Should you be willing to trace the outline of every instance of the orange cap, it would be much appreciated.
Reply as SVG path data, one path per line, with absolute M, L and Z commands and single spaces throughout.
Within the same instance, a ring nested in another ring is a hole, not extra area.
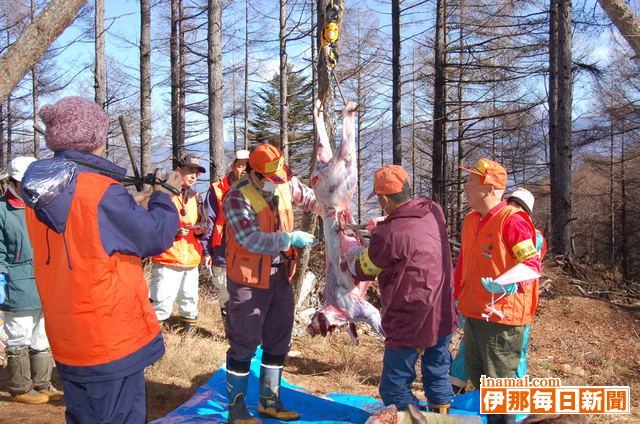
M 403 167 L 398 165 L 387 165 L 380 168 L 375 172 L 373 192 L 368 196 L 367 200 L 371 199 L 374 195 L 391 194 L 399 193 L 403 191 L 405 181 L 409 183 L 409 177 Z
M 496 189 L 506 189 L 507 179 L 507 173 L 503 166 L 496 162 L 486 158 L 480 158 L 476 164 L 475 169 L 468 169 L 463 167 L 459 167 L 466 171 L 480 176 L 480 182 L 484 185 L 491 185 Z
M 282 152 L 276 147 L 270 144 L 261 144 L 249 154 L 249 165 L 254 171 L 263 175 L 268 180 L 277 184 L 282 184 L 288 181 L 293 177 L 293 173 L 289 167 L 284 162 L 284 157 Z

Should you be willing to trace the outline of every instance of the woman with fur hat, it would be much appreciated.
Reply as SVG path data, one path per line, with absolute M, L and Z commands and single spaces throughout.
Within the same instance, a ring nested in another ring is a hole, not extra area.
M 158 322 L 148 298 L 148 291 L 141 264 L 141 258 L 164 252 L 173 242 L 178 224 L 178 214 L 167 189 L 156 186 L 148 201 L 148 210 L 138 204 L 121 183 L 126 171 L 103 157 L 109 124 L 108 116 L 95 102 L 79 97 L 68 97 L 41 109 L 40 116 L 46 126 L 45 139 L 48 148 L 54 152 L 53 158 L 33 162 L 22 181 L 22 192 L 27 207 L 27 224 L 34 251 L 34 269 L 52 352 L 65 390 L 66 418 L 68 423 L 144 423 L 146 419 L 144 368 L 152 364 L 164 354 L 164 345 Z M 180 175 L 172 172 L 166 181 L 172 186 L 180 188 Z

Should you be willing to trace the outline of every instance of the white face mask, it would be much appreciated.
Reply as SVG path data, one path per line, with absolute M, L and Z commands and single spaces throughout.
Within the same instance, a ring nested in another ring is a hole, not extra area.
M 270 193 L 274 193 L 277 187 L 277 184 L 269 181 L 265 180 L 262 189 L 263 192 Z

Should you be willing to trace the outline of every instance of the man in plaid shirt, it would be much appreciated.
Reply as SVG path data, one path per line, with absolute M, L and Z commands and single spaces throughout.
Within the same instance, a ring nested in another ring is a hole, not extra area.
M 290 283 L 295 271 L 297 252 L 292 246 L 305 247 L 315 242 L 314 235 L 301 231 L 293 231 L 293 205 L 318 214 L 318 205 L 312 190 L 300 182 L 286 165 L 281 151 L 272 145 L 264 144 L 259 146 L 250 154 L 247 173 L 230 188 L 223 203 L 223 211 L 227 220 L 226 241 L 227 284 L 229 293 L 227 308 L 226 332 L 230 345 L 227 355 L 227 386 L 229 398 L 229 423 L 254 424 L 260 422 L 249 414 L 245 402 L 251 360 L 258 345 L 262 343 L 263 353 L 260 375 L 259 412 L 261 416 L 287 421 L 299 419 L 300 415 L 285 408 L 278 397 L 284 360 L 289 350 L 294 317 L 294 297 Z

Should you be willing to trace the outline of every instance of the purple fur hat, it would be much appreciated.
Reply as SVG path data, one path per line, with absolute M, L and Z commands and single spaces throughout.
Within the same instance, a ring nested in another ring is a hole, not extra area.
M 46 145 L 50 150 L 55 151 L 63 149 L 68 149 L 91 152 L 105 144 L 109 127 L 109 117 L 100 106 L 93 101 L 79 97 L 66 97 L 54 104 L 43 107 L 40 111 L 39 115 L 46 127 L 45 136 Z

